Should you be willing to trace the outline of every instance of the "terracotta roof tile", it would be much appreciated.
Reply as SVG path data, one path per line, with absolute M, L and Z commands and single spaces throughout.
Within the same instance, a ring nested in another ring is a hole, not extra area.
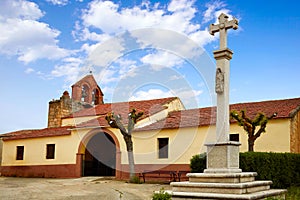
M 0 135 L 0 136 L 4 141 L 13 140 L 23 139 L 34 138 L 46 137 L 59 136 L 70 135 L 71 133 L 70 127 L 71 128 L 73 128 L 69 126 L 67 127 L 49 128 L 42 129 L 28 130 L 22 130 L 8 133 Z
M 152 124 L 142 128 L 137 129 L 136 131 L 142 131 L 160 129 L 169 129 L 183 127 L 208 126 L 206 125 L 216 124 L 216 107 L 206 107 L 208 108 L 203 108 L 188 110 L 177 111 L 169 113 L 169 116 L 165 119 Z M 295 112 L 300 110 L 300 98 L 296 98 L 294 99 L 277 100 L 269 101 L 255 102 L 234 104 L 230 105 L 230 110 L 235 110 L 237 111 L 246 110 L 246 114 L 251 118 L 255 117 L 257 113 L 261 112 L 269 116 L 273 115 L 276 111 L 277 114 L 276 119 L 281 118 L 290 118 Z M 232 124 L 235 121 L 231 121 Z
M 141 119 L 145 118 L 156 113 L 165 109 L 166 109 L 165 105 L 178 98 L 176 97 L 169 97 L 171 98 L 166 98 L 150 100 L 140 101 L 125 102 L 108 104 L 98 105 L 94 108 L 88 109 L 81 112 L 76 113 L 73 115 L 74 117 L 91 115 L 93 112 L 93 115 L 98 115 L 99 117 L 80 124 L 76 125 L 77 128 L 92 127 L 108 127 L 108 123 L 105 119 L 105 117 L 108 113 L 113 112 L 116 114 L 120 114 L 122 118 L 122 121 L 125 125 L 127 122 L 127 117 L 126 117 L 128 114 L 133 108 L 137 110 L 137 112 L 142 112 L 144 113 Z
M 103 115 L 103 116 L 111 112 L 113 112 L 117 114 L 121 114 L 122 116 L 126 116 L 133 108 L 137 110 L 138 112 L 143 111 L 144 113 L 143 117 L 147 117 L 148 116 L 156 113 L 166 108 L 163 106 L 171 102 L 176 99 L 178 99 L 178 97 L 168 97 L 170 98 L 154 99 L 153 100 L 135 101 L 128 102 L 110 103 L 97 105 L 94 107 L 86 109 L 73 113 L 73 115 L 64 118 L 91 116 L 99 115 L 99 116 Z
M 230 109 L 239 111 L 242 110 L 246 110 L 246 114 L 250 117 L 254 117 L 257 113 L 261 112 L 269 116 L 273 115 L 276 111 L 277 115 L 276 119 L 277 118 L 290 118 L 296 110 L 300 108 L 300 98 L 294 98 L 292 99 L 276 100 L 268 101 L 256 102 L 246 103 L 234 104 L 230 106 Z

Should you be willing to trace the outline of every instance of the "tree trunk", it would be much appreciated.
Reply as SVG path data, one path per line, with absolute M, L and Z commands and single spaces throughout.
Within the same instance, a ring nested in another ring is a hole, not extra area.
M 248 150 L 249 152 L 253 152 L 254 150 L 254 141 L 256 140 L 249 138 L 248 141 Z
M 129 151 L 127 152 L 128 154 L 129 170 L 130 174 L 130 181 L 132 181 L 132 180 L 135 176 L 135 167 L 134 160 L 133 151 Z
M 128 158 L 129 165 L 130 181 L 134 178 L 135 174 L 135 166 L 133 152 L 133 144 L 132 139 L 130 135 L 124 135 L 124 139 L 126 143 Z

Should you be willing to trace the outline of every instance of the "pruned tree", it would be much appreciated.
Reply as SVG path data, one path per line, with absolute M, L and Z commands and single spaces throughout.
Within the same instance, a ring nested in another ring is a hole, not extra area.
M 111 128 L 118 128 L 123 136 L 126 145 L 128 157 L 129 167 L 130 177 L 130 181 L 134 179 L 135 173 L 135 166 L 133 152 L 132 132 L 137 121 L 143 114 L 143 112 L 138 112 L 134 109 L 132 109 L 132 111 L 128 113 L 128 117 L 127 128 L 125 128 L 125 126 L 122 122 L 122 120 L 121 115 L 112 113 L 107 114 L 105 118 L 109 124 Z
M 245 110 L 240 110 L 242 111 L 238 112 L 234 110 L 230 112 L 230 114 L 231 118 L 236 120 L 238 123 L 238 125 L 243 127 L 243 128 L 246 132 L 248 136 L 248 151 L 252 152 L 253 150 L 254 152 L 254 144 L 256 140 L 260 137 L 262 133 L 266 132 L 266 127 L 269 120 L 277 116 L 277 113 L 274 113 L 272 116 L 268 117 L 264 114 L 263 113 L 259 113 L 252 119 L 249 118 L 246 114 Z M 257 130 L 258 126 L 260 128 Z

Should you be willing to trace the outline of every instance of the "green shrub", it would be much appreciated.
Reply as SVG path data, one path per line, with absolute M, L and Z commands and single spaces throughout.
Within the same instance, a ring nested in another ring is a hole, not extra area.
M 273 182 L 272 188 L 287 188 L 291 186 L 299 185 L 300 181 L 300 154 L 284 153 L 274 153 L 252 152 L 248 152 L 244 153 L 240 153 L 240 168 L 245 172 L 258 172 L 257 180 L 272 180 Z
M 152 197 L 152 200 L 171 200 L 171 195 L 165 192 L 163 187 L 158 193 L 154 193 Z
M 289 188 L 288 189 L 287 198 L 285 199 L 289 200 L 293 200 L 300 199 L 300 187 L 297 187 L 293 186 Z
M 141 184 L 139 176 L 133 176 L 130 180 L 129 182 L 132 183 L 137 184 Z
M 287 188 L 291 186 L 300 186 L 300 154 L 284 153 L 274 153 L 252 152 L 248 152 L 244 153 L 240 153 L 240 167 L 243 172 L 258 172 L 257 180 L 272 180 L 273 182 L 272 188 Z M 199 172 L 200 174 L 206 167 L 206 156 L 202 154 L 203 155 L 197 155 L 192 157 L 190 166 L 193 173 Z
M 191 160 L 190 159 L 190 164 L 191 172 L 194 173 L 203 173 L 204 169 L 206 169 L 206 153 L 202 154 L 201 154 L 193 156 Z

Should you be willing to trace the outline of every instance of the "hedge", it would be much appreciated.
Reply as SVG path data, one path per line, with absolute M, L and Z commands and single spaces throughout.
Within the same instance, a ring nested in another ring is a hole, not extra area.
M 274 153 L 252 152 L 248 152 L 244 153 L 240 153 L 240 167 L 243 172 L 258 172 L 257 180 L 272 180 L 273 182 L 272 188 L 287 188 L 291 186 L 300 186 L 300 154 L 284 153 Z M 206 166 L 206 154 L 199 154 L 192 157 L 190 165 L 192 173 L 202 173 Z

